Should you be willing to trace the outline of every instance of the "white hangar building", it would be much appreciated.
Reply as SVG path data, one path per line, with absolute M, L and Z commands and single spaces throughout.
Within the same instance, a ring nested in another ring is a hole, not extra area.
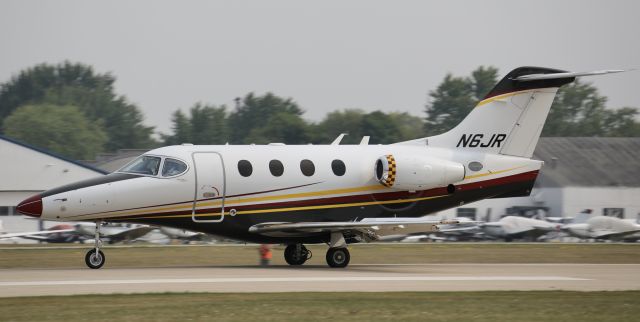
M 571 217 L 586 209 L 591 209 L 595 215 L 604 215 L 636 220 L 640 215 L 640 138 L 606 138 L 590 137 L 558 138 L 540 138 L 534 154 L 533 158 L 545 162 L 530 197 L 488 199 L 438 213 L 449 218 L 459 215 L 474 218 L 478 220 L 497 220 L 507 214 L 521 214 L 530 216 L 540 212 L 552 217 Z
M 4 136 L 0 136 L 0 218 L 5 230 L 10 231 L 33 230 L 37 225 L 34 220 L 30 220 L 16 213 L 15 206 L 23 200 L 35 194 L 55 187 L 106 174 L 107 172 L 18 141 Z M 26 225 L 26 229 L 22 228 Z

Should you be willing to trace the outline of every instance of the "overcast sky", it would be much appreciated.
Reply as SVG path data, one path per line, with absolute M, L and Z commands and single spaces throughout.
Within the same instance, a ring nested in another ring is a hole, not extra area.
M 270 91 L 282 96 L 294 98 L 306 112 L 304 117 L 317 122 L 329 111 L 346 108 L 407 112 L 423 117 L 428 91 L 434 89 L 446 74 L 465 75 L 480 65 L 493 65 L 500 69 L 501 76 L 517 66 L 535 65 L 576 71 L 640 67 L 640 1 L 371 1 L 263 1 L 43 1 L 5 0 L 0 3 L 0 82 L 4 82 L 21 70 L 41 62 L 56 63 L 66 60 L 93 65 L 98 72 L 110 72 L 117 77 L 116 89 L 144 111 L 147 123 L 164 132 L 169 132 L 171 112 L 178 108 L 186 109 L 196 102 L 233 105 L 233 99 L 252 91 L 258 93 Z M 640 107 L 640 71 L 589 78 L 608 97 L 611 107 L 630 106 Z

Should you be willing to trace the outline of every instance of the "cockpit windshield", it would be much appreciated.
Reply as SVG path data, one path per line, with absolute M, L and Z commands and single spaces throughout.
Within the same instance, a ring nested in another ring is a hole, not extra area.
M 161 158 L 153 156 L 141 156 L 118 171 L 118 172 L 122 172 L 135 174 L 150 175 L 154 176 L 158 174 L 161 162 Z
M 164 164 L 162 172 L 162 176 L 165 177 L 175 176 L 180 174 L 186 171 L 187 167 L 187 165 L 183 162 L 182 161 L 170 158 L 166 158 L 164 162 Z

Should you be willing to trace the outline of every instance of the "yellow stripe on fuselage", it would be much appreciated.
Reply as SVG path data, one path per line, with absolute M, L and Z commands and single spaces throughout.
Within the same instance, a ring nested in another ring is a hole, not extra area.
M 507 169 L 496 171 L 490 171 L 486 173 L 477 174 L 468 176 L 465 176 L 464 180 L 468 179 L 471 179 L 481 177 L 498 174 L 514 170 L 519 169 L 525 167 L 524 164 L 523 166 L 515 167 Z
M 381 185 L 370 185 L 372 186 L 326 190 L 322 191 L 308 192 L 269 196 L 245 198 L 237 199 L 225 198 L 225 206 L 251 202 L 273 201 L 287 199 L 292 199 L 308 197 L 312 197 L 351 193 L 383 190 L 388 188 Z M 103 215 L 120 216 L 127 216 L 156 212 L 186 210 L 193 208 L 193 200 L 179 205 L 168 206 L 164 207 L 152 206 L 142 209 L 130 211 L 117 211 L 106 213 Z M 196 207 L 201 207 L 218 206 L 222 205 L 222 200 L 216 200 L 214 201 L 201 201 L 196 204 Z
M 327 205 L 309 206 L 282 208 L 265 209 L 255 210 L 237 211 L 235 215 L 246 214 L 256 214 L 280 212 L 300 211 L 307 210 L 327 209 L 351 207 L 389 204 L 413 202 L 444 197 L 448 195 L 442 195 L 438 196 L 434 196 L 408 199 L 401 199 L 385 201 L 357 202 L 359 203 L 331 204 Z M 169 218 L 192 217 L 191 213 L 186 215 L 165 215 L 131 218 L 122 218 L 122 220 L 133 219 L 150 219 Z M 208 214 L 197 214 L 196 217 L 215 216 L 220 216 L 220 213 L 212 213 Z M 225 215 L 229 215 L 229 211 L 225 211 Z

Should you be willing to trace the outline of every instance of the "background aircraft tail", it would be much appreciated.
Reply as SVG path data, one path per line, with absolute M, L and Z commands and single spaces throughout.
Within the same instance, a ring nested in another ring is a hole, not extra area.
M 479 152 L 500 154 L 523 157 L 531 157 L 539 138 L 551 106 L 558 90 L 561 86 L 574 81 L 577 76 L 604 74 L 618 71 L 603 71 L 580 73 L 573 73 L 555 69 L 536 67 L 519 67 L 506 75 L 467 116 L 461 123 L 446 133 L 431 137 L 400 143 L 404 144 L 426 144 L 430 146 L 471 150 L 478 150 Z

